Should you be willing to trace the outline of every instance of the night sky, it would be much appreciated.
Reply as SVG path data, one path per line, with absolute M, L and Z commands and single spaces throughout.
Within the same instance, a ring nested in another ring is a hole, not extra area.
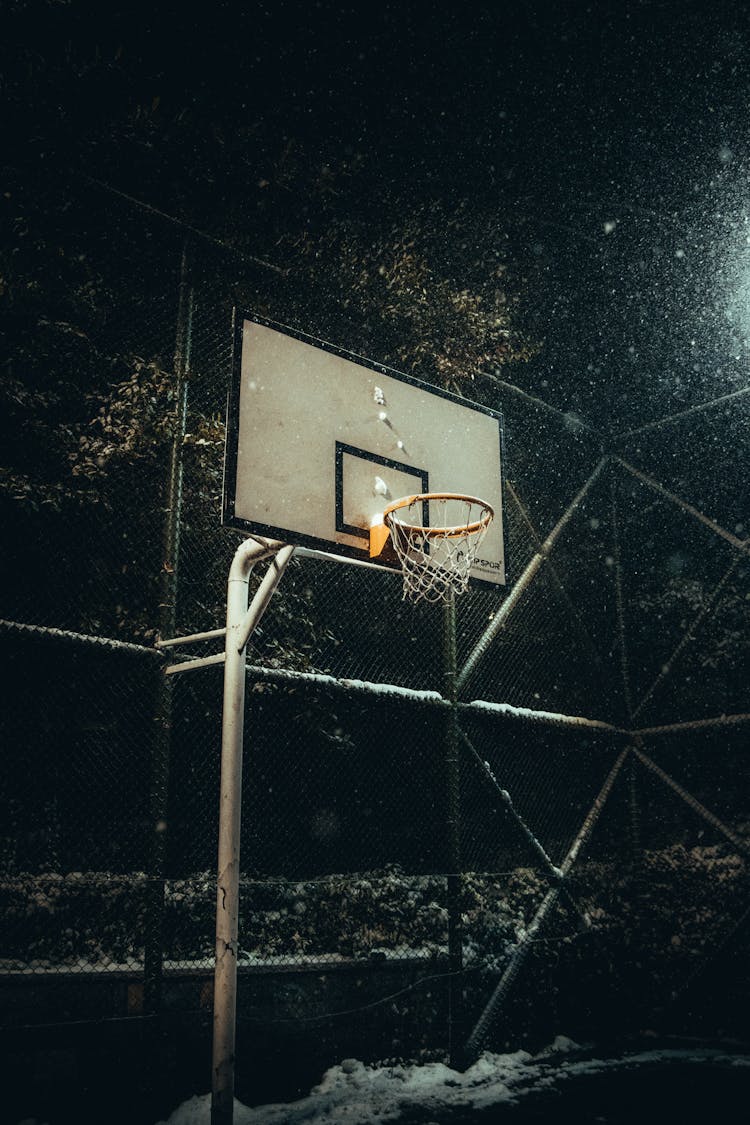
M 9 5 L 5 63 L 11 102 L 12 160 L 45 170 L 59 166 L 89 174 L 222 234 L 222 210 L 267 173 L 261 163 L 249 170 L 233 140 L 248 130 L 271 165 L 290 137 L 313 165 L 364 158 L 368 176 L 340 198 L 341 209 L 381 223 L 380 197 L 407 204 L 415 196 L 462 202 L 496 221 L 525 272 L 521 320 L 545 346 L 513 380 L 564 410 L 581 414 L 609 435 L 744 386 L 748 349 L 750 274 L 748 170 L 749 16 L 745 3 L 653 0 L 590 4 L 573 3 L 419 4 L 210 4 L 196 10 L 171 5 L 123 6 L 51 3 Z M 152 144 L 124 138 L 122 122 L 136 105 L 151 113 L 156 124 Z M 187 121 L 200 168 L 214 167 L 210 190 L 192 174 L 190 148 L 176 142 Z

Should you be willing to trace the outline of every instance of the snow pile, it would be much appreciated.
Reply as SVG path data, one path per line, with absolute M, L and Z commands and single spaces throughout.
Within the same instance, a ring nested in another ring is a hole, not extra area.
M 441 1063 L 368 1066 L 356 1059 L 347 1059 L 325 1073 L 320 1084 L 306 1097 L 295 1103 L 260 1106 L 252 1109 L 235 1102 L 235 1125 L 284 1125 L 299 1122 L 377 1122 L 397 1121 L 402 1114 L 414 1109 L 442 1111 L 449 1107 L 477 1109 L 515 1100 L 514 1090 L 541 1077 L 530 1053 L 523 1051 L 503 1055 L 483 1054 L 477 1062 L 463 1074 Z M 167 1125 L 207 1125 L 210 1119 L 210 1095 L 189 1099 L 171 1115 Z M 561 1036 L 549 1051 L 565 1050 L 576 1046 Z
M 278 1104 L 249 1108 L 235 1101 L 235 1125 L 293 1125 L 298 1122 L 337 1123 L 397 1122 L 403 1113 L 414 1109 L 442 1111 L 447 1107 L 483 1108 L 513 1099 L 512 1089 L 527 1071 L 532 1058 L 528 1053 L 520 1051 L 513 1054 L 498 1056 L 485 1054 L 463 1074 L 439 1062 L 419 1065 L 367 1066 L 356 1059 L 348 1059 L 326 1072 L 320 1084 L 306 1097 L 292 1104 Z M 189 1099 L 170 1116 L 167 1125 L 207 1125 L 210 1121 L 210 1095 Z
M 486 1052 L 463 1074 L 441 1063 L 370 1066 L 351 1058 L 330 1069 L 307 1097 L 291 1104 L 275 1104 L 249 1108 L 235 1100 L 234 1125 L 300 1125 L 304 1122 L 325 1125 L 343 1124 L 372 1125 L 411 1119 L 416 1110 L 428 1120 L 431 1113 L 438 1120 L 455 1111 L 478 1111 L 503 1104 L 510 1106 L 528 1093 L 557 1088 L 567 1080 L 615 1069 L 668 1065 L 673 1062 L 710 1064 L 750 1068 L 750 1058 L 715 1050 L 656 1050 L 610 1059 L 583 1057 L 585 1049 L 562 1035 L 535 1057 L 524 1051 L 501 1055 Z M 162 1125 L 210 1125 L 210 1094 L 186 1100 Z

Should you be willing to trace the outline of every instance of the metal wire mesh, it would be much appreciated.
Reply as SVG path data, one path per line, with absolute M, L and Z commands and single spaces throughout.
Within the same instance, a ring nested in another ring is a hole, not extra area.
M 750 831 L 743 777 L 747 700 L 747 514 L 718 477 L 746 469 L 745 399 L 624 438 L 600 475 L 601 439 L 580 419 L 511 394 L 503 402 L 509 455 L 505 522 L 510 581 L 505 594 L 471 589 L 457 601 L 459 792 L 458 859 L 447 844 L 446 704 L 367 688 L 368 684 L 443 693 L 445 672 L 441 614 L 434 606 L 404 604 L 398 576 L 307 558 L 294 560 L 249 650 L 239 964 L 249 972 L 320 965 L 418 963 L 427 985 L 392 1002 L 396 1027 L 411 1003 L 443 1027 L 450 910 L 460 932 L 465 1035 L 484 1010 L 483 1042 L 495 1045 L 542 1033 L 541 1011 L 570 1029 L 603 1028 L 615 1009 L 624 1026 L 688 1026 L 690 1010 L 710 1029 L 709 994 L 724 996 L 713 1027 L 743 1029 L 736 981 L 747 941 L 745 850 Z M 91 207 L 93 185 L 65 209 L 41 186 L 25 200 L 25 218 L 37 238 L 13 268 L 31 283 L 3 330 L 14 350 L 7 380 L 2 516 L 7 532 L 0 585 L 9 703 L 1 717 L 9 764 L 1 780 L 2 977 L 56 975 L 61 983 L 56 1019 L 71 1019 L 76 1001 L 67 975 L 127 969 L 135 983 L 212 965 L 222 676 L 218 667 L 179 677 L 168 691 L 151 643 L 164 628 L 182 635 L 223 624 L 227 570 L 240 537 L 220 527 L 223 421 L 231 355 L 231 309 L 238 302 L 291 322 L 306 312 L 284 278 L 193 239 L 185 275 L 185 232 L 121 203 Z M 399 989 L 386 977 L 357 993 L 345 1023 L 366 1038 L 370 1007 Z M 318 1032 L 335 1018 L 307 984 L 279 1020 L 311 1021 Z M 12 1020 L 41 1019 L 30 994 L 14 1001 Z M 738 721 L 661 733 L 653 729 L 734 715 Z M 331 681 L 275 678 L 284 671 L 331 676 Z M 472 699 L 517 709 L 472 711 Z M 179 489 L 165 486 L 177 451 Z M 459 895 L 452 901 L 446 881 L 461 873 Z M 600 724 L 561 724 L 567 715 Z
M 142 965 L 148 864 L 148 839 L 153 710 L 161 664 L 151 655 L 82 645 L 37 634 L 5 634 L 4 647 L 9 656 L 5 678 L 14 706 L 4 708 L 0 724 L 8 758 L 2 781 L 3 830 L 2 845 L 3 928 L 1 957 L 5 971 L 81 973 Z M 40 668 L 44 668 L 42 706 L 39 698 Z

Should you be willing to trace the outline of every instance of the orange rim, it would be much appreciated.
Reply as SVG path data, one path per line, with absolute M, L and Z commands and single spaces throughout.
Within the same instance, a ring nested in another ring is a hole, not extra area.
M 428 538 L 455 538 L 477 534 L 487 527 L 494 517 L 494 510 L 490 504 L 478 498 L 463 494 L 451 493 L 428 493 L 408 496 L 400 499 L 387 506 L 383 512 L 383 521 L 390 530 L 392 523 L 408 533 L 412 532 L 423 535 Z M 454 500 L 481 507 L 485 510 L 480 519 L 471 523 L 445 527 L 431 527 L 405 523 L 394 516 L 397 511 L 418 502 L 430 502 L 440 500 Z

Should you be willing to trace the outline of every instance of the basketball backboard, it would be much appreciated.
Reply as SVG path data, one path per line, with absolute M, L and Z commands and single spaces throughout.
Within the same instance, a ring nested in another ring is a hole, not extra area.
M 228 414 L 223 511 L 223 524 L 342 557 L 369 560 L 369 530 L 388 503 L 408 494 L 431 492 L 459 492 L 482 498 L 494 508 L 495 515 L 472 573 L 472 581 L 497 585 L 505 583 L 502 505 L 502 417 L 498 413 L 256 315 L 236 312 L 232 386 Z M 384 558 L 382 563 L 398 568 L 397 561 Z

